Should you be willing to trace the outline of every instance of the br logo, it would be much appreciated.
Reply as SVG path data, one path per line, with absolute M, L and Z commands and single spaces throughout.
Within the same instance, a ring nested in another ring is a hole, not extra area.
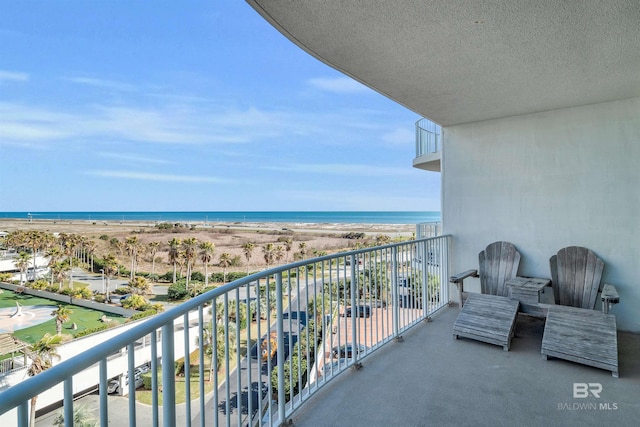
M 573 383 L 573 398 L 586 398 L 592 395 L 596 398 L 600 398 L 600 394 L 603 388 L 601 383 Z

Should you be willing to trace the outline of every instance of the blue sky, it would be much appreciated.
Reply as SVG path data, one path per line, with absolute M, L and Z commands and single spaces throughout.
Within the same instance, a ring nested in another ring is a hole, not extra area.
M 0 211 L 141 211 L 312 210 L 440 210 L 440 174 L 413 169 L 411 163 L 415 154 L 414 123 L 420 117 L 314 59 L 287 40 L 243 1 L 6 1 L 0 2 Z

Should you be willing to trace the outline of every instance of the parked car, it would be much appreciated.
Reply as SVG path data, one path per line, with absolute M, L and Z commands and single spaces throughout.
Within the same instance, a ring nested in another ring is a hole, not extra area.
M 354 346 L 351 342 L 346 344 L 339 347 L 334 347 L 332 350 L 332 354 L 334 358 L 345 359 L 343 358 L 349 359 L 353 357 Z M 369 348 L 363 345 L 360 345 L 356 347 L 357 354 L 364 353 Z
M 354 311 L 351 307 L 347 307 L 344 309 L 343 316 L 347 317 L 351 317 L 353 312 L 355 311 L 355 317 L 370 317 L 371 313 L 371 307 L 367 306 L 356 306 Z
M 110 380 L 107 387 L 107 392 L 110 394 L 118 393 L 120 385 L 119 379 L 115 378 Z M 141 376 L 142 374 L 136 372 L 134 378 L 134 384 L 136 389 L 143 385 L 143 380 Z M 128 375 L 124 373 L 125 379 L 125 387 L 129 386 L 128 385 Z

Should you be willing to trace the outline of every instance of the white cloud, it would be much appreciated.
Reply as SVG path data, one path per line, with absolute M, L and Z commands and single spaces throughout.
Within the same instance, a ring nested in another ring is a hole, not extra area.
M 337 93 L 362 93 L 371 91 L 371 89 L 348 77 L 338 77 L 336 78 L 313 78 L 308 81 L 309 84 L 314 87 L 325 91 Z
M 132 91 L 136 89 L 134 85 L 119 82 L 103 79 L 84 77 L 71 77 L 67 78 L 62 79 L 77 84 L 93 86 L 102 88 L 110 90 L 125 91 Z
M 105 152 L 100 152 L 99 155 L 103 157 L 126 161 L 127 162 L 140 163 L 163 164 L 169 164 L 173 162 L 167 160 L 147 157 L 142 156 L 134 154 Z
M 408 128 L 402 127 L 404 128 L 398 128 L 390 132 L 382 134 L 381 140 L 390 145 L 399 146 L 405 146 L 410 147 L 414 144 L 416 139 L 415 132 Z
M 274 166 L 265 166 L 263 169 L 287 172 L 306 173 L 315 173 L 327 175 L 359 176 L 363 177 L 372 176 L 370 177 L 391 176 L 404 176 L 414 174 L 413 169 L 406 167 L 390 167 L 373 165 L 355 164 L 303 164 L 297 163 L 293 164 Z
M 97 170 L 84 172 L 88 175 L 110 178 L 128 179 L 150 181 L 173 182 L 207 183 L 218 183 L 229 182 L 229 180 L 214 177 L 200 176 L 190 176 L 166 174 L 158 174 L 139 172 L 125 171 L 103 170 Z
M 28 81 L 30 76 L 26 73 L 8 71 L 4 70 L 0 70 L 0 84 L 4 81 Z

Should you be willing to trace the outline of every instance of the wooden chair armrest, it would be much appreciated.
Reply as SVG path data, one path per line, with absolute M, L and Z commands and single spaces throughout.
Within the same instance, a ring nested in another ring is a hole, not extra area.
M 457 283 L 455 284 L 462 282 L 465 278 L 470 277 L 479 277 L 478 272 L 477 270 L 468 270 L 464 272 L 456 275 L 451 276 L 449 280 L 452 283 Z
M 610 307 L 613 304 L 619 303 L 619 295 L 615 287 L 609 284 L 604 284 L 603 288 L 601 293 L 602 307 L 604 313 L 607 314 Z
M 449 282 L 457 285 L 459 298 L 461 308 L 463 305 L 463 282 L 465 278 L 472 277 L 479 277 L 477 270 L 468 270 L 464 272 L 450 277 Z

